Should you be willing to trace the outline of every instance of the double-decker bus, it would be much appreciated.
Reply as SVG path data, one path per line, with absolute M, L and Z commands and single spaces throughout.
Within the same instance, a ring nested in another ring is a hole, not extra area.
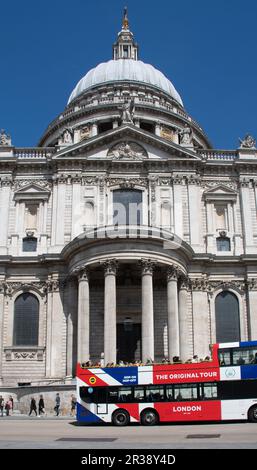
M 112 423 L 118 426 L 124 426 L 130 423 L 140 423 L 144 425 L 153 425 L 162 422 L 202 421 L 247 420 L 257 423 L 257 341 L 247 342 L 217 344 L 212 347 L 212 359 L 207 362 L 190 363 L 156 364 L 137 366 L 96 368 L 92 367 L 87 368 L 79 363 L 77 367 L 77 421 L 87 423 Z

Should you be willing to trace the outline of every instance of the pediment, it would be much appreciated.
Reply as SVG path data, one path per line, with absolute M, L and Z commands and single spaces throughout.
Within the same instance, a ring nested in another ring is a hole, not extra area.
M 82 141 L 77 144 L 66 147 L 61 149 L 53 156 L 53 160 L 78 159 L 106 159 L 106 158 L 110 159 L 110 151 L 117 143 L 128 143 L 129 146 L 131 142 L 136 143 L 144 148 L 145 152 L 149 154 L 147 148 L 156 149 L 156 159 L 171 159 L 192 160 L 201 161 L 194 151 L 181 146 L 135 126 L 127 124 L 90 138 Z M 150 151 L 149 159 L 154 159 Z M 130 152 L 132 159 L 134 158 L 133 152 Z M 143 160 L 146 158 L 139 158 L 138 160 Z M 129 154 L 127 159 L 123 160 L 129 160 Z M 143 151 L 144 157 L 146 156 Z
M 14 199 L 15 201 L 24 200 L 48 200 L 48 199 L 50 195 L 50 191 L 46 188 L 41 186 L 34 183 L 29 184 L 23 186 L 23 187 L 17 190 L 14 194 Z
M 219 184 L 219 185 L 207 190 L 203 193 L 203 198 L 204 196 L 205 200 L 214 201 L 223 200 L 236 201 L 237 197 L 237 192 L 229 187 L 223 184 Z

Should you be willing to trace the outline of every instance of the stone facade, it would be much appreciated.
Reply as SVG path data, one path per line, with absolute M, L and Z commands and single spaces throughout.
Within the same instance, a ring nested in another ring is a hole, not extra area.
M 0 379 L 2 387 L 15 387 L 22 384 L 40 387 L 68 383 L 74 377 L 76 361 L 114 362 L 122 355 L 131 359 L 131 351 L 122 344 L 133 330 L 137 336 L 133 347 L 133 359 L 161 361 L 165 357 L 180 356 L 184 361 L 194 354 L 203 357 L 209 354 L 209 345 L 217 341 L 217 297 L 222 293 L 232 293 L 238 305 L 240 340 L 257 339 L 257 152 L 254 139 L 243 139 L 239 148 L 232 151 L 212 149 L 203 130 L 186 112 L 181 102 L 157 86 L 137 80 L 130 82 L 115 77 L 112 82 L 101 83 L 85 90 L 71 100 L 66 108 L 48 127 L 36 148 L 15 148 L 10 139 L 2 130 L 0 145 Z M 38 300 L 38 342 L 25 345 L 15 341 L 18 314 L 17 301 L 22 294 L 32 294 Z M 128 197 L 141 194 L 140 220 L 115 226 L 114 195 L 122 192 Z M 137 49 L 130 34 L 126 40 L 133 45 L 133 60 L 137 61 Z M 119 35 L 114 61 L 119 59 Z

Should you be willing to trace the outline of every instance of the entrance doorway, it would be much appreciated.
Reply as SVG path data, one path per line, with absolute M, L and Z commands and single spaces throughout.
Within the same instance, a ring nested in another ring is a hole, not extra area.
M 132 362 L 136 360 L 141 360 L 141 324 L 130 322 L 125 322 L 117 325 L 117 361 Z

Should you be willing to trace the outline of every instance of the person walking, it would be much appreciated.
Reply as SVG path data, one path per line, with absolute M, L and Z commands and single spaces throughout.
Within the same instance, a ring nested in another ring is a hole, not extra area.
M 59 393 L 56 394 L 55 405 L 54 409 L 56 413 L 56 416 L 59 416 L 60 404 L 60 397 Z
M 41 416 L 45 414 L 45 407 L 43 395 L 40 395 L 40 398 L 38 404 L 38 410 L 39 416 Z
M 30 409 L 29 416 L 31 416 L 32 412 L 33 411 L 34 411 L 37 417 L 37 410 L 36 401 L 33 396 L 31 399 L 30 405 Z
M 73 416 L 75 416 L 76 406 L 76 398 L 72 393 L 71 398 L 71 416 L 75 417 Z
M 4 405 L 4 397 L 3 399 L 2 395 L 0 395 L 0 409 L 1 417 L 3 417 Z

